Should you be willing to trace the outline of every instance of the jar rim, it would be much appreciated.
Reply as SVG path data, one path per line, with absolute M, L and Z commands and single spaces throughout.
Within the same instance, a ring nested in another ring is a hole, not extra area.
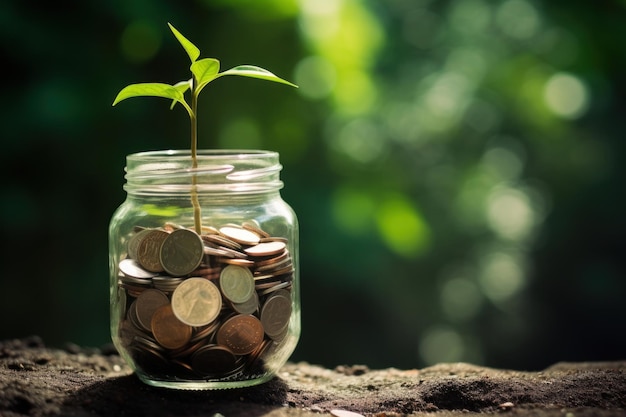
M 191 191 L 213 194 L 228 193 L 246 194 L 267 192 L 281 189 L 283 184 L 279 176 L 282 166 L 279 162 L 279 152 L 263 150 L 223 149 L 202 149 L 197 151 L 196 157 L 197 165 L 192 166 L 191 150 L 161 150 L 140 152 L 127 155 L 126 180 L 125 190 L 133 194 L 170 194 L 187 193 Z
M 237 158 L 237 159 L 260 158 L 274 158 L 278 156 L 278 152 L 260 149 L 204 149 L 197 149 L 196 155 L 198 158 L 225 159 Z M 135 161 L 167 158 L 168 160 L 180 158 L 191 158 L 191 151 L 188 149 L 170 149 L 168 150 L 161 150 L 143 151 L 134 153 L 127 155 L 127 160 Z

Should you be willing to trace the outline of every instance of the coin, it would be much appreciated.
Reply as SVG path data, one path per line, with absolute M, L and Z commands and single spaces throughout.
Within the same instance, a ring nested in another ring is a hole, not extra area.
M 242 228 L 230 226 L 225 227 L 221 227 L 219 230 L 220 233 L 226 237 L 240 244 L 247 245 L 254 245 L 259 244 L 260 236 L 253 232 L 249 230 Z
M 248 268 L 235 265 L 228 265 L 221 271 L 219 282 L 222 292 L 227 299 L 235 303 L 242 303 L 248 301 L 254 292 L 255 284 L 252 272 Z
M 242 246 L 237 242 L 225 236 L 221 235 L 202 235 L 203 241 L 212 246 L 218 246 L 220 249 L 227 248 L 234 250 L 241 250 Z
M 242 223 L 242 227 L 255 233 L 258 235 L 262 238 L 267 238 L 271 235 L 260 228 L 257 222 L 253 221 L 247 221 Z
M 286 245 L 284 242 L 276 241 L 272 241 L 270 242 L 260 243 L 254 246 L 244 249 L 247 254 L 254 257 L 268 256 L 275 255 L 282 253 L 286 249 Z
M 272 286 L 261 288 L 256 288 L 262 290 L 259 295 L 263 296 L 268 294 L 282 289 L 286 289 L 290 288 L 292 284 L 290 281 L 286 281 Z
M 174 291 L 179 284 L 185 279 L 183 278 L 178 278 L 167 276 L 157 276 L 152 279 L 152 282 L 155 288 L 160 290 L 166 293 L 170 293 Z
M 170 303 L 166 294 L 156 289 L 147 289 L 138 296 L 135 302 L 135 309 L 138 322 L 142 328 L 148 331 L 151 331 L 151 322 L 154 312 L 159 308 Z
M 256 312 L 258 308 L 259 302 L 258 294 L 254 291 L 251 298 L 245 302 L 239 303 L 231 303 L 232 309 L 241 314 L 252 314 Z
M 129 239 L 127 245 L 128 256 L 133 259 L 137 259 L 137 253 L 139 245 L 145 236 L 150 233 L 151 229 L 141 229 L 132 235 Z
M 166 232 L 158 229 L 151 229 L 141 241 L 139 244 L 137 252 L 137 259 L 143 268 L 152 272 L 162 272 L 163 268 L 160 259 L 160 249 L 163 242 L 170 234 Z
M 156 310 L 152 316 L 151 325 L 152 332 L 154 337 L 159 344 L 165 348 L 170 349 L 177 349 L 186 345 L 192 337 L 192 327 L 180 321 L 174 314 L 171 305 L 167 304 Z
M 249 315 L 237 315 L 225 321 L 218 331 L 217 336 L 217 343 L 222 346 L 226 347 L 236 355 L 244 355 L 253 352 L 263 342 L 264 336 L 264 331 L 263 326 L 259 320 L 255 316 Z
M 255 262 L 255 265 L 258 270 L 267 269 L 271 269 L 274 265 L 291 260 L 290 252 L 286 250 L 281 254 L 272 258 L 261 260 Z
M 216 261 L 221 264 L 227 264 L 245 267 L 252 267 L 255 265 L 254 261 L 246 259 L 233 258 L 219 257 L 220 258 L 216 258 Z
M 204 245 L 200 236 L 193 231 L 188 229 L 176 229 L 168 235 L 162 244 L 160 251 L 160 261 L 164 270 L 169 274 L 176 277 L 187 275 L 193 271 L 201 264 L 204 254 Z
M 203 225 L 202 224 L 201 229 L 202 234 L 219 234 L 219 233 L 218 229 L 212 226 L 207 226 Z
M 285 290 L 278 290 L 265 301 L 261 310 L 260 319 L 266 334 L 272 338 L 280 335 L 288 325 L 292 309 L 291 298 L 290 293 Z
M 127 277 L 142 279 L 148 279 L 154 277 L 156 273 L 148 271 L 142 268 L 138 262 L 133 259 L 127 258 L 120 261 L 119 266 L 119 270 Z
M 191 359 L 191 364 L 194 371 L 203 376 L 219 376 L 230 373 L 237 367 L 237 359 L 233 353 L 223 346 L 211 345 L 207 345 L 197 350 L 193 355 Z
M 222 306 L 222 300 L 220 291 L 217 286 L 205 278 L 193 277 L 185 280 L 177 286 L 173 293 L 171 302 L 174 313 L 179 320 L 191 326 L 202 326 L 210 323 L 218 317 Z

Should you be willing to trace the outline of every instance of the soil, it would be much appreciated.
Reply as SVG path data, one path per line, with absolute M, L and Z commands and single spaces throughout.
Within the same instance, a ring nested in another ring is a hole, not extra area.
M 241 416 L 304 417 L 331 415 L 331 410 L 347 410 L 366 416 L 386 417 L 409 416 L 453 417 L 478 415 L 543 416 L 577 417 L 584 416 L 626 416 L 626 362 L 558 363 L 540 372 L 525 372 L 482 367 L 464 363 L 444 363 L 422 369 L 390 369 L 374 370 L 362 365 L 348 365 L 330 369 L 306 363 L 288 363 L 271 382 L 250 388 L 213 391 L 183 391 L 154 388 L 141 383 L 111 347 L 93 349 L 70 345 L 63 349 L 49 348 L 37 336 L 25 339 L 0 341 L 0 417 L 32 416 L 144 416 L 237 417 Z

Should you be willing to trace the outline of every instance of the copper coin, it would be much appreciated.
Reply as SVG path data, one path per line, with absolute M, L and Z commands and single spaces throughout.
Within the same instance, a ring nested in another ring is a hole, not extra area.
M 263 268 L 265 269 L 273 267 L 273 265 L 287 261 L 292 259 L 291 258 L 289 251 L 285 250 L 283 253 L 278 256 L 272 258 L 255 261 L 255 265 L 259 270 Z
M 261 237 L 262 238 L 266 238 L 270 237 L 269 233 L 266 232 L 260 228 L 258 224 L 254 221 L 247 221 L 242 224 L 242 227 L 255 233 Z
M 161 246 L 164 241 L 170 234 L 166 232 L 158 229 L 151 229 L 149 233 L 142 239 L 138 247 L 137 254 L 137 259 L 143 268 L 152 272 L 161 272 L 164 270 L 160 260 L 160 254 Z
M 201 230 L 202 234 L 208 234 L 212 235 L 215 234 L 219 234 L 219 230 L 216 228 L 212 226 L 201 225 Z
M 210 323 L 216 319 L 219 314 L 222 307 L 222 299 L 220 291 L 217 286 L 207 279 L 198 277 L 193 277 L 185 280 L 177 286 L 173 293 L 171 302 L 174 313 L 180 321 L 191 326 L 203 326 Z
M 204 255 L 204 245 L 200 236 L 190 229 L 177 229 L 170 233 L 163 242 L 160 251 L 160 261 L 165 271 L 169 274 L 176 277 L 187 275 L 196 269 L 202 262 Z
M 211 244 L 216 245 L 220 247 L 226 247 L 235 250 L 241 250 L 242 246 L 237 242 L 228 238 L 228 237 L 220 235 L 202 235 L 203 241 L 210 245 Z
M 225 321 L 218 331 L 217 336 L 217 343 L 222 346 L 226 347 L 236 355 L 244 355 L 253 352 L 263 342 L 264 336 L 264 331 L 263 326 L 259 320 L 255 316 L 249 315 L 237 315 Z
M 276 255 L 281 254 L 286 249 L 286 245 L 284 242 L 276 241 L 271 241 L 273 242 L 260 243 L 254 246 L 244 249 L 247 254 L 254 257 L 258 257 Z
M 161 307 L 155 311 L 152 317 L 151 325 L 153 336 L 160 345 L 168 349 L 177 349 L 186 345 L 192 337 L 192 327 L 180 321 L 174 314 L 171 305 L 168 304 Z
M 154 312 L 162 306 L 169 304 L 169 300 L 166 294 L 159 290 L 155 289 L 147 289 L 138 296 L 135 302 L 135 307 L 137 319 L 142 328 L 148 331 L 151 331 L 151 323 Z
M 195 372 L 203 376 L 219 376 L 231 373 L 237 366 L 237 359 L 234 354 L 224 347 L 215 345 L 207 345 L 195 351 L 191 359 L 191 366 Z
M 247 259 L 231 258 L 219 257 L 221 258 L 216 258 L 217 263 L 223 264 L 227 264 L 245 267 L 251 267 L 255 265 L 254 261 L 249 260 Z
M 254 245 L 258 244 L 260 240 L 260 236 L 253 232 L 249 230 L 243 228 L 230 226 L 222 227 L 219 230 L 221 234 L 231 240 L 243 245 Z
M 285 329 L 288 325 L 292 310 L 292 305 L 290 293 L 285 290 L 278 290 L 265 301 L 261 310 L 260 318 L 266 334 L 270 337 L 278 337 Z

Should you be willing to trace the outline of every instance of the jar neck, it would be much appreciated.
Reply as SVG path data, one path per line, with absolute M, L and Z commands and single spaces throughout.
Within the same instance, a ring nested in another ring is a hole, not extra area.
M 198 150 L 195 167 L 189 150 L 171 150 L 135 153 L 127 156 L 125 189 L 129 196 L 183 196 L 194 192 L 201 196 L 223 197 L 248 196 L 267 194 L 276 194 L 283 186 L 280 176 L 281 168 L 278 153 L 264 150 Z

